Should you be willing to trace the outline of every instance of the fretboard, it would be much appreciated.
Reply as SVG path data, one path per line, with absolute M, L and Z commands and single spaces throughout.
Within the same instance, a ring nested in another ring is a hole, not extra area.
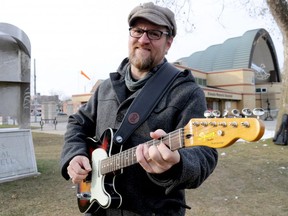
M 131 148 L 113 155 L 100 161 L 100 172 L 102 175 L 113 172 L 132 165 L 137 163 L 136 154 L 136 148 L 138 147 L 135 147 Z M 166 144 L 168 148 L 174 151 L 183 147 L 183 130 L 182 128 L 172 132 L 157 140 L 151 140 L 145 143 L 149 146 L 154 145 L 158 145 L 162 142 Z

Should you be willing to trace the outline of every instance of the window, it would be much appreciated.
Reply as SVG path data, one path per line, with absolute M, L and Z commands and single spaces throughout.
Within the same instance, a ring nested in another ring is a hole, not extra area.
M 203 86 L 207 86 L 207 80 L 205 79 L 199 78 L 195 78 L 196 83 Z
M 267 88 L 256 88 L 256 93 L 267 93 Z

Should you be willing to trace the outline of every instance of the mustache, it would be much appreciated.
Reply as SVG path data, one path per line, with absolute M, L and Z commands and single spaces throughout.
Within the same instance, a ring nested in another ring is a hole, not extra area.
M 141 49 L 152 50 L 152 47 L 148 45 L 135 45 L 134 44 L 133 49 Z

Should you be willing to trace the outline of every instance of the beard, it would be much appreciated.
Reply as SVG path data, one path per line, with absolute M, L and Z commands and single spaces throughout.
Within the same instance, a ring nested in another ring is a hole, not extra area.
M 133 51 L 129 53 L 129 57 L 130 63 L 135 67 L 139 69 L 137 70 L 144 71 L 148 71 L 154 67 L 154 62 L 151 56 L 152 55 L 146 56 L 140 56 L 140 58 L 138 53 L 138 56 L 135 52 L 135 50 L 133 50 Z

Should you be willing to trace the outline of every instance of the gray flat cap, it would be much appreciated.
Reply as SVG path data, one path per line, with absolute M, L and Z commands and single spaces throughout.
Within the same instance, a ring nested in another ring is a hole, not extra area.
M 145 3 L 138 6 L 133 9 L 130 13 L 128 17 L 128 20 L 129 26 L 133 26 L 134 23 L 136 19 L 141 18 L 145 19 L 157 25 L 169 27 L 168 28 L 173 36 L 177 35 L 176 34 L 177 28 L 174 14 L 170 9 L 156 5 L 152 2 L 148 2 L 150 3 Z

